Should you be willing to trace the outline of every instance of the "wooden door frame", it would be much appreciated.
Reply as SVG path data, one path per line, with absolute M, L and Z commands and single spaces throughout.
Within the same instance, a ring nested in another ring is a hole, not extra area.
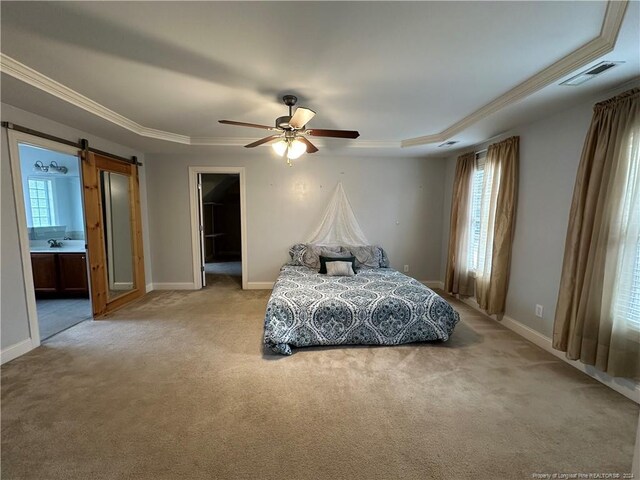
M 246 207 L 246 190 L 245 167 L 192 166 L 188 167 L 189 177 L 189 190 L 191 225 L 193 269 L 193 283 L 195 289 L 202 289 L 202 284 L 200 259 L 200 238 L 198 214 L 198 192 L 197 188 L 198 182 L 198 174 L 228 174 L 239 175 L 240 191 L 241 242 L 242 289 L 247 289 L 248 279 L 247 234 Z
M 31 261 L 29 236 L 28 232 L 25 201 L 19 150 L 19 144 L 25 144 L 75 156 L 78 160 L 80 181 L 82 185 L 82 171 L 78 148 L 66 145 L 50 140 L 11 129 L 6 129 L 7 131 L 11 173 L 17 221 L 19 243 L 26 301 L 29 332 L 32 348 L 38 347 L 41 343 Z M 85 215 L 84 196 L 83 199 L 83 216 Z M 92 281 L 87 273 L 89 283 Z
M 94 318 L 99 319 L 145 294 L 146 290 L 142 233 L 142 220 L 140 204 L 138 169 L 136 165 L 110 157 L 97 154 L 87 151 L 82 151 L 82 159 L 86 231 L 87 245 L 97 247 L 89 249 L 88 258 L 92 304 Z M 108 280 L 107 278 L 104 223 L 102 215 L 102 199 L 99 178 L 99 170 L 122 174 L 129 177 L 130 219 L 132 239 L 133 271 L 135 288 L 110 300 L 107 291 Z

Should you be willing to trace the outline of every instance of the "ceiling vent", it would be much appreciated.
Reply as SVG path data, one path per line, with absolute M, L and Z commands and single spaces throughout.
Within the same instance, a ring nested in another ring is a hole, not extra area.
M 449 147 L 459 142 L 457 141 L 448 141 L 439 145 L 438 147 Z
M 577 86 L 582 84 L 609 70 L 617 65 L 621 64 L 626 62 L 618 61 L 605 61 L 595 65 L 587 70 L 580 73 L 560 83 L 560 85 Z

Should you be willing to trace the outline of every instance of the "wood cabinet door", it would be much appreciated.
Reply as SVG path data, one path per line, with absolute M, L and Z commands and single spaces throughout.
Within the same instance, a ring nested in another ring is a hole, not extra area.
M 88 284 L 86 264 L 86 254 L 82 253 L 60 253 L 58 256 L 59 280 L 59 287 L 61 292 L 69 294 L 80 294 L 88 296 Z
M 45 253 L 39 254 L 32 253 L 31 258 L 35 293 L 53 293 L 57 292 L 57 275 L 56 254 Z

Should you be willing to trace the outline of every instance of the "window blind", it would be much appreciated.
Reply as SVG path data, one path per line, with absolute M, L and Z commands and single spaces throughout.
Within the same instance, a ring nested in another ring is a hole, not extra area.
M 470 217 L 470 239 L 468 253 L 468 263 L 470 271 L 476 271 L 478 264 L 478 255 L 481 233 L 481 209 L 483 193 L 482 190 L 484 179 L 484 161 L 478 161 L 474 170 L 472 187 Z

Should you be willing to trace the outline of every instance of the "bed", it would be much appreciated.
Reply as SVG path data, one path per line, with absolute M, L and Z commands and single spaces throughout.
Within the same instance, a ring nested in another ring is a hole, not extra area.
M 264 327 L 264 343 L 267 350 L 278 354 L 291 355 L 293 347 L 301 347 L 323 345 L 395 345 L 415 342 L 448 341 L 460 316 L 444 299 L 419 282 L 393 269 L 384 267 L 374 268 L 360 264 L 356 276 L 331 276 L 319 273 L 314 266 L 298 265 L 295 261 L 282 267 L 267 305 Z

